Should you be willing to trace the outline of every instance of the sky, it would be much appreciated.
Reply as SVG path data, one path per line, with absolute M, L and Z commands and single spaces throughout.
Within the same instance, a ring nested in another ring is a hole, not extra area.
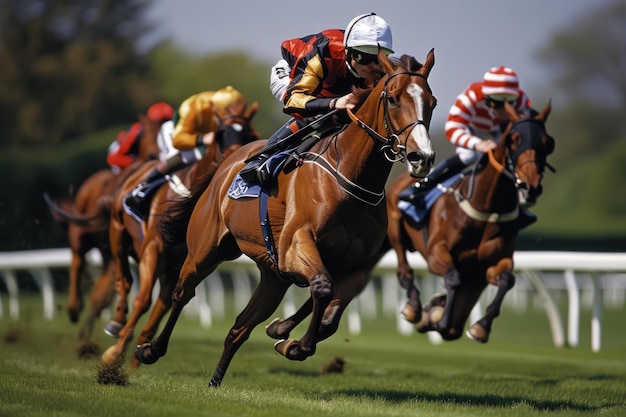
M 154 34 L 172 39 L 179 47 L 195 53 L 215 53 L 235 50 L 250 53 L 253 57 L 268 61 L 268 76 L 271 65 L 280 58 L 280 45 L 283 40 L 315 33 L 328 28 L 344 28 L 352 18 L 362 13 L 375 12 L 389 22 L 392 30 L 395 55 L 410 54 L 422 63 L 431 47 L 435 49 L 435 65 L 428 80 L 439 103 L 432 122 L 443 122 L 456 96 L 471 82 L 479 80 L 491 66 L 507 65 L 517 72 L 521 86 L 528 94 L 536 108 L 543 108 L 546 103 L 533 100 L 534 96 L 546 97 L 546 91 L 556 106 L 559 98 L 550 96 L 549 77 L 534 55 L 548 44 L 555 33 L 571 28 L 590 11 L 612 3 L 612 0 L 526 0 L 520 1 L 498 0 L 388 0 L 384 1 L 318 0 L 311 2 L 296 2 L 269 0 L 237 0 L 215 2 L 206 0 L 154 0 L 149 16 L 158 27 Z

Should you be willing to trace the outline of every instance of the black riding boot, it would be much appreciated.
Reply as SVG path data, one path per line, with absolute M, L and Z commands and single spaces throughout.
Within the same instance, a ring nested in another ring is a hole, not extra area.
M 168 174 L 184 167 L 188 165 L 183 162 L 181 154 L 177 153 L 165 161 L 165 166 L 160 169 L 156 167 L 150 172 L 147 178 L 135 187 L 126 197 L 126 205 L 132 208 L 139 207 L 144 201 L 146 197 L 146 192 L 149 188 L 150 184 Z
M 439 163 L 425 178 L 408 187 L 399 194 L 399 199 L 413 203 L 419 196 L 435 187 L 439 183 L 444 181 L 461 172 L 466 166 L 460 159 L 457 154 Z
M 145 193 L 149 186 L 151 182 L 157 180 L 155 179 L 161 178 L 164 174 L 160 172 L 158 168 L 154 168 L 150 173 L 146 179 L 139 184 L 126 196 L 125 201 L 126 205 L 132 208 L 139 207 L 145 199 Z
M 269 181 L 271 174 L 264 163 L 273 155 L 288 148 L 291 143 L 280 143 L 280 145 L 275 145 L 277 144 L 294 133 L 290 127 L 294 123 L 293 119 L 286 123 L 267 140 L 267 142 L 259 155 L 248 163 L 239 173 L 242 179 L 249 183 L 258 183 L 263 184 Z

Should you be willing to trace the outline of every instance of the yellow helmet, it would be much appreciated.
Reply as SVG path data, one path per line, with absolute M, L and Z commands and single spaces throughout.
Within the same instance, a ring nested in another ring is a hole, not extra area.
M 214 92 L 213 96 L 211 97 L 211 101 L 218 107 L 222 109 L 226 109 L 229 105 L 233 104 L 238 103 L 245 100 L 244 96 L 237 90 L 231 86 L 227 86 L 218 90 Z

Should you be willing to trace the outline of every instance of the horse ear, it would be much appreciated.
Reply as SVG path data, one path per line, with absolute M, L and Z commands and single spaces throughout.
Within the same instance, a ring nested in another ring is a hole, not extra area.
M 249 109 L 246 114 L 246 117 L 249 119 L 253 117 L 257 112 L 259 108 L 259 104 L 258 101 L 254 101 L 256 102 L 253 102 L 249 108 Z
M 384 71 L 388 74 L 392 73 L 395 69 L 395 67 L 389 58 L 382 50 L 379 45 L 378 50 L 378 60 L 381 64 Z
M 434 48 L 433 48 L 428 52 L 425 63 L 422 66 L 418 72 L 426 78 L 428 78 L 430 72 L 435 62 Z
M 512 105 L 505 101 L 504 105 L 504 109 L 510 121 L 516 121 L 520 119 L 521 117 L 517 112 L 517 111 Z
M 545 123 L 551 111 L 551 99 L 550 99 L 547 104 L 546 106 L 539 114 L 536 118 L 536 119 L 541 120 Z

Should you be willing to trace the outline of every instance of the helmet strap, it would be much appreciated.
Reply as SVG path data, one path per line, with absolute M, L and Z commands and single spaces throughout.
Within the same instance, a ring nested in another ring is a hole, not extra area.
M 356 70 L 352 65 L 351 63 L 353 56 L 354 51 L 350 48 L 346 48 L 346 65 L 348 69 L 355 77 L 360 78 L 361 78 Z

